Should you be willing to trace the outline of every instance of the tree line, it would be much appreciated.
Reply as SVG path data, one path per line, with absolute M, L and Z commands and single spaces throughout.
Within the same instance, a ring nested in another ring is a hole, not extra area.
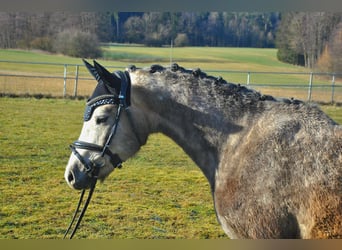
M 170 40 L 174 40 L 176 46 L 184 46 L 188 45 L 195 46 L 221 46 L 244 47 L 275 47 L 274 41 L 276 28 L 280 19 L 280 13 L 247 13 L 235 12 L 231 13 L 225 12 L 199 12 L 197 13 L 189 12 L 167 13 L 153 12 L 129 17 L 124 23 L 123 27 L 124 31 L 124 37 L 128 42 L 137 43 L 142 42 L 148 45 L 153 45 L 170 44 Z
M 274 47 L 274 41 L 276 28 L 280 19 L 280 13 L 243 13 L 237 12 L 233 13 L 223 12 L 200 12 L 196 13 L 188 12 L 137 12 L 75 13 L 56 12 L 46 13 L 12 13 L 2 12 L 0 15 L 0 23 L 2 32 L 0 36 L 0 47 L 31 46 L 32 39 L 46 37 L 54 37 L 60 32 L 70 29 L 75 29 L 97 35 L 98 41 L 105 42 L 134 43 L 144 44 L 148 46 L 158 46 L 170 44 L 171 40 L 177 40 L 181 45 L 202 46 L 222 46 L 245 47 Z
M 317 65 L 322 57 L 328 63 L 320 63 L 329 65 L 330 69 L 334 68 L 337 60 L 330 59 L 339 53 L 341 22 L 341 13 L 309 12 L 311 13 L 295 12 L 282 13 L 278 12 L 263 13 L 259 12 L 131 12 L 108 12 L 104 13 L 86 12 L 75 13 L 63 12 L 30 13 L 20 12 L 14 13 L 6 12 L 0 12 L 0 48 L 31 48 L 66 54 L 73 56 L 92 57 L 101 57 L 100 43 L 136 43 L 148 46 L 161 46 L 165 45 L 182 46 L 222 46 L 239 47 L 278 48 L 278 58 L 283 61 L 308 67 L 313 67 Z

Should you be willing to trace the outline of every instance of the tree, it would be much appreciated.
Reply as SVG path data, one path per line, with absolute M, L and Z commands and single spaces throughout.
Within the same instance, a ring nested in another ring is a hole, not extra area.
M 117 30 L 118 24 L 115 23 L 114 19 L 113 14 L 108 12 L 109 13 L 96 13 L 96 16 L 94 21 L 95 23 L 95 29 L 94 31 L 98 38 L 100 42 L 111 42 L 115 40 L 117 36 Z M 89 32 L 92 33 L 92 31 Z
M 328 41 L 332 31 L 341 18 L 340 14 L 320 12 L 301 12 L 295 13 L 287 13 L 282 20 L 281 26 L 277 34 L 278 38 L 277 46 L 279 50 L 278 55 L 282 55 L 286 51 L 294 52 L 298 55 L 302 55 L 304 59 L 304 64 L 306 67 L 313 68 L 321 55 L 325 46 Z
M 0 31 L 1 29 L 0 36 L 0 48 L 12 48 L 16 46 L 16 41 L 15 36 L 13 31 L 15 30 L 15 20 L 14 22 L 15 15 L 12 13 L 0 12 Z
M 162 13 L 164 12 L 151 12 L 149 13 L 145 13 L 142 17 L 144 24 L 145 30 L 145 34 L 144 43 L 149 46 L 160 46 L 164 44 L 168 44 L 171 39 L 171 33 L 170 16 L 167 14 Z
M 74 29 L 70 29 L 62 31 L 58 34 L 54 44 L 54 48 L 56 52 L 75 57 L 93 58 L 97 58 L 101 56 L 101 52 L 98 41 L 96 35 L 78 30 Z
M 290 12 L 292 13 L 287 13 L 282 15 L 280 24 L 277 31 L 276 36 L 276 47 L 278 48 L 277 55 L 278 60 L 282 61 L 286 63 L 305 66 L 304 65 L 303 53 L 302 55 L 297 48 L 296 44 L 295 44 L 290 40 L 298 41 L 295 39 L 293 39 L 294 35 L 293 26 L 294 24 L 292 23 L 295 13 Z
M 126 42 L 133 43 L 141 43 L 145 38 L 145 23 L 142 19 L 142 18 L 135 16 L 128 18 L 124 25 L 125 35 Z
M 341 61 L 342 55 L 342 22 L 340 22 L 333 31 L 329 41 L 326 45 L 321 57 L 320 57 L 318 61 L 317 66 L 321 71 L 338 72 L 342 72 L 342 59 Z
M 332 66 L 331 71 L 336 72 L 342 72 L 342 59 L 341 61 L 342 55 L 342 22 L 340 22 L 334 31 L 329 44 L 330 46 L 330 50 L 331 60 Z
M 184 33 L 179 33 L 174 40 L 174 45 L 177 47 L 183 47 L 188 45 L 189 44 L 189 40 L 186 34 Z

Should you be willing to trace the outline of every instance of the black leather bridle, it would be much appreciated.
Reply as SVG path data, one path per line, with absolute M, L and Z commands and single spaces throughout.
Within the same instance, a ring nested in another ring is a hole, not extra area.
M 78 140 L 74 141 L 70 146 L 70 148 L 73 153 L 83 165 L 87 174 L 93 178 L 98 177 L 94 175 L 96 168 L 102 167 L 97 165 L 87 158 L 83 157 L 76 149 L 83 149 L 91 151 L 100 152 L 103 158 L 106 154 L 111 159 L 111 163 L 115 169 L 116 167 L 121 168 L 122 160 L 116 153 L 112 153 L 109 147 L 115 134 L 120 120 L 120 116 L 123 108 L 122 102 L 115 103 L 117 102 L 108 102 L 115 98 L 106 97 L 99 100 L 102 104 L 98 104 L 96 107 L 110 103 L 119 105 L 116 114 L 115 121 L 112 127 L 104 146 L 102 146 L 95 144 Z M 89 106 L 87 106 L 86 113 Z
M 127 98 L 127 93 L 130 93 L 130 89 L 131 85 L 128 71 L 118 71 L 114 73 L 121 81 L 121 87 L 120 92 L 118 96 L 112 95 L 111 94 L 99 96 L 88 102 L 84 115 L 84 121 L 88 121 L 91 117 L 93 112 L 97 107 L 108 104 L 116 104 L 118 107 L 115 119 L 114 125 L 113 125 L 105 143 L 104 146 L 77 140 L 70 145 L 70 148 L 75 156 L 78 158 L 85 168 L 86 171 L 90 177 L 93 177 L 94 171 L 98 166 L 88 159 L 84 158 L 81 154 L 78 153 L 77 149 L 85 149 L 91 151 L 100 152 L 102 158 L 104 155 L 108 155 L 114 168 L 121 168 L 122 161 L 120 157 L 116 154 L 111 152 L 109 147 L 115 134 L 120 120 L 120 116 L 123 109 L 129 106 L 130 102 Z
M 71 233 L 69 238 L 72 239 L 78 228 L 89 204 L 97 182 L 99 171 L 102 166 L 98 165 L 86 157 L 84 157 L 79 153 L 77 149 L 83 149 L 91 151 L 100 152 L 103 158 L 106 154 L 111 159 L 111 163 L 114 168 L 121 168 L 123 162 L 119 156 L 111 151 L 109 147 L 116 133 L 122 111 L 130 106 L 130 91 L 131 85 L 128 71 L 118 71 L 114 73 L 121 81 L 121 87 L 119 95 L 117 95 L 110 93 L 96 97 L 92 100 L 88 101 L 84 115 L 84 121 L 90 120 L 93 112 L 98 106 L 109 104 L 114 104 L 118 106 L 114 123 L 104 145 L 103 146 L 79 140 L 74 141 L 70 146 L 72 152 L 82 164 L 86 172 L 91 178 L 90 190 L 86 201 L 76 223 L 75 227 Z M 80 198 L 77 207 L 69 226 L 64 235 L 64 239 L 67 236 L 79 212 L 80 208 L 86 190 L 82 190 Z

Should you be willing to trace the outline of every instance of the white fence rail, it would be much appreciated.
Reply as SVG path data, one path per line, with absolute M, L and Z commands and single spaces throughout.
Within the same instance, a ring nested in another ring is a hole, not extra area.
M 34 62 L 6 61 L 0 60 L 0 93 L 3 95 L 47 95 L 61 97 L 80 97 L 89 96 L 94 88 L 94 80 L 88 73 L 83 64 L 67 64 Z M 342 73 L 301 72 L 268 72 L 246 71 L 211 70 L 201 69 L 208 74 L 222 77 L 229 82 L 239 83 L 255 89 L 265 94 L 269 94 L 280 97 L 294 98 L 309 101 L 331 103 L 342 103 Z M 105 66 L 112 70 L 122 70 L 123 66 Z

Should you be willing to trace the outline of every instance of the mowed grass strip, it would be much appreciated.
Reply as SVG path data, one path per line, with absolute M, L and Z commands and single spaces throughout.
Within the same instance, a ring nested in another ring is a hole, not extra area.
M 70 154 L 68 144 L 79 137 L 85 101 L 76 101 L 57 99 L 48 99 L 0 98 L 0 191 L 1 195 L 0 214 L 0 239 L 7 239 L 54 239 L 62 237 L 78 201 L 79 193 L 70 189 L 64 179 L 64 169 Z M 125 163 L 121 170 L 116 170 L 103 184 L 99 183 L 91 203 L 76 238 L 151 238 L 226 238 L 216 220 L 208 182 L 200 171 L 178 146 L 164 136 L 157 134 L 150 137 L 147 145 L 132 159 Z

